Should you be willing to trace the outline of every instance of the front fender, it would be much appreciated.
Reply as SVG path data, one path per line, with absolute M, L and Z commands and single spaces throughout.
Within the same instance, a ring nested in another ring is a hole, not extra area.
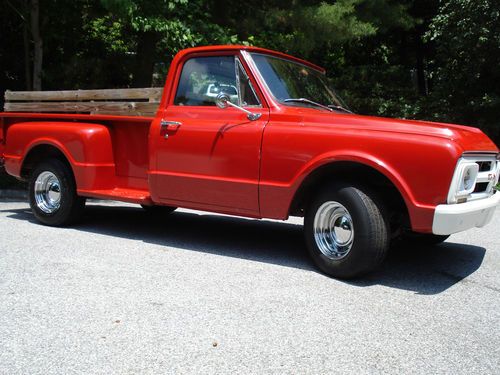
M 114 173 L 115 169 L 111 134 L 108 128 L 102 124 L 63 122 L 22 122 L 11 125 L 8 129 L 7 144 L 4 152 L 6 169 L 9 174 L 20 177 L 23 166 L 31 154 L 42 146 L 52 146 L 61 152 L 70 164 L 73 170 L 78 189 L 103 189 L 110 188 L 114 183 Z
M 301 165 L 287 181 L 270 181 L 265 179 L 261 180 L 261 198 L 262 216 L 284 219 L 288 217 L 291 203 L 303 183 L 310 175 L 323 166 L 338 162 L 354 162 L 371 168 L 382 174 L 397 188 L 406 204 L 413 230 L 426 232 L 430 230 L 436 202 L 445 200 L 454 167 L 455 159 L 448 154 L 455 151 L 447 148 L 434 148 L 435 154 L 431 158 L 443 164 L 443 168 L 429 169 L 427 176 L 431 176 L 428 182 L 423 172 L 423 168 L 429 168 L 430 164 L 423 161 L 418 162 L 412 159 L 418 157 L 415 155 L 383 158 L 382 154 L 389 155 L 393 153 L 380 152 L 376 153 L 367 153 L 362 150 L 341 149 L 318 154 Z
M 296 192 L 305 179 L 314 171 L 328 164 L 339 162 L 352 162 L 361 164 L 372 168 L 379 172 L 390 180 L 400 192 L 407 204 L 416 202 L 414 196 L 410 187 L 403 176 L 397 172 L 395 168 L 384 160 L 362 152 L 358 152 L 350 150 L 339 150 L 319 155 L 307 163 L 297 174 L 293 180 L 292 189 Z
M 286 212 L 274 213 L 273 217 L 286 218 L 290 209 L 290 205 L 301 186 L 310 175 L 321 168 L 327 165 L 339 162 L 354 162 L 374 169 L 389 179 L 400 192 L 407 206 L 411 206 L 415 204 L 415 200 L 412 191 L 403 177 L 389 164 L 381 159 L 376 158 L 371 155 L 350 150 L 337 150 L 331 152 L 320 154 L 310 160 L 302 166 L 291 180 L 282 184 L 268 183 L 261 180 L 262 198 L 270 197 L 268 204 L 263 204 L 264 207 L 277 207 L 273 202 L 280 202 L 285 195 L 287 196 L 285 200 L 289 202 Z M 282 205 L 280 211 L 284 208 Z
M 404 201 L 408 211 L 411 225 L 414 230 L 429 231 L 429 222 L 431 224 L 435 206 L 431 204 L 424 203 L 419 201 L 410 184 L 408 183 L 409 177 L 401 173 L 389 162 L 375 156 L 361 152 L 357 152 L 350 150 L 337 150 L 337 151 L 319 155 L 304 166 L 304 168 L 297 174 L 291 187 L 294 197 L 305 179 L 313 172 L 326 165 L 339 162 L 352 162 L 369 167 L 377 171 L 387 178 L 396 188 L 400 193 Z M 447 188 L 443 193 L 447 193 Z

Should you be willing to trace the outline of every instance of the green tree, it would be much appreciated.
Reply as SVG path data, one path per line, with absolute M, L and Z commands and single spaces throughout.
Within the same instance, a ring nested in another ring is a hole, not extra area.
M 339 0 L 335 1 L 295 0 L 290 1 L 276 0 L 251 0 L 237 4 L 229 0 L 212 0 L 212 18 L 215 23 L 229 27 L 237 33 L 239 39 L 248 40 L 257 45 L 295 54 L 307 58 L 311 57 L 316 58 L 321 62 L 322 57 L 318 55 L 317 51 L 327 52 L 344 44 L 358 41 L 366 37 L 375 35 L 379 30 L 409 21 L 410 17 L 407 12 L 407 6 L 396 3 L 391 0 Z
M 210 22 L 210 9 L 204 1 L 172 0 L 102 0 L 101 3 L 108 12 L 89 21 L 88 31 L 94 38 L 103 42 L 109 50 L 134 56 L 131 72 L 131 86 L 150 86 L 152 82 L 152 74 L 156 64 L 165 62 L 170 57 L 181 49 L 198 45 L 219 43 L 224 44 L 237 41 L 230 31 Z
M 349 105 L 359 113 L 385 116 L 406 117 L 414 117 L 418 112 L 418 102 L 420 95 L 426 93 L 426 74 L 425 70 L 426 46 L 417 49 L 423 33 L 416 30 L 427 21 L 419 10 L 425 8 L 429 0 L 422 0 L 418 2 L 408 1 L 366 0 L 359 3 L 356 9 L 357 16 L 362 20 L 371 24 L 377 30 L 375 34 L 342 43 L 337 43 L 326 49 L 316 49 L 313 56 L 326 67 L 333 81 L 334 86 Z
M 432 23 L 427 34 L 428 39 L 434 43 L 436 51 L 435 57 L 432 61 L 432 79 L 434 88 L 431 97 L 435 114 L 439 117 L 455 122 L 480 126 L 500 144 L 500 123 L 497 116 L 500 111 L 500 36 L 500 7 L 497 0 L 450 0 L 444 1 Z

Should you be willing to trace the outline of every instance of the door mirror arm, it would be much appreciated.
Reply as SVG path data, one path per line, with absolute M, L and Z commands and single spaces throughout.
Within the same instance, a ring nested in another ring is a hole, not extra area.
M 247 115 L 248 120 L 252 121 L 256 121 L 257 120 L 261 117 L 261 113 L 254 113 L 243 108 L 231 102 L 229 97 L 226 93 L 222 92 L 217 95 L 215 102 L 218 108 L 224 109 L 228 107 L 229 106 L 239 109 L 241 111 L 246 113 Z

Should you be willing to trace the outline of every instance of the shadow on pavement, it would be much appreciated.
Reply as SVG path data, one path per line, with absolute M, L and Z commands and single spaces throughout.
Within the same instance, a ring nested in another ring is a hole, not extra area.
M 83 220 L 73 228 L 78 230 L 142 241 L 165 246 L 171 246 L 188 250 L 251 260 L 318 272 L 307 254 L 303 238 L 301 225 L 282 222 L 274 222 L 206 214 L 178 212 L 164 216 L 153 215 L 140 208 L 131 207 L 88 205 Z M 347 281 L 350 285 L 361 287 L 377 285 L 412 291 L 419 294 L 430 295 L 441 293 L 466 278 L 477 270 L 482 263 L 486 250 L 481 247 L 447 242 L 441 245 L 418 248 L 402 248 L 392 251 L 382 266 L 375 272 L 357 281 Z M 8 217 L 37 223 L 29 209 L 3 210 L 13 213 Z
M 438 294 L 446 290 L 462 280 L 466 282 L 466 278 L 476 271 L 482 264 L 486 251 L 483 247 L 449 242 L 434 246 L 410 247 L 393 249 L 381 267 L 373 273 L 358 281 L 349 282 L 350 284 L 358 286 L 380 285 L 412 291 L 419 294 L 428 295 Z

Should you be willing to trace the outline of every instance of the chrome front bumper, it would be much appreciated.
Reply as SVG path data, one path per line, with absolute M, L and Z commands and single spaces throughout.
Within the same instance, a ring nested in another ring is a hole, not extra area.
M 433 222 L 432 232 L 437 235 L 448 235 L 476 227 L 482 227 L 490 222 L 496 209 L 500 202 L 500 191 L 490 197 L 460 204 L 446 204 L 438 205 L 435 210 Z

